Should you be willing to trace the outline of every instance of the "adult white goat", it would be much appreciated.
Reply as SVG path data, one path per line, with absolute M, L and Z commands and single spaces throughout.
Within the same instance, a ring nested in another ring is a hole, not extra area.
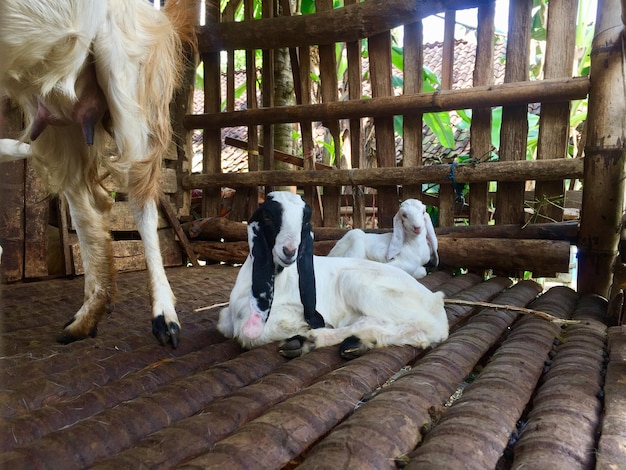
M 127 187 L 134 217 L 144 243 L 152 307 L 152 331 L 162 345 L 170 342 L 175 348 L 179 342 L 180 326 L 174 306 L 175 300 L 163 268 L 157 233 L 157 211 L 156 200 L 161 160 L 171 141 L 169 102 L 180 80 L 183 64 L 183 44 L 194 42 L 195 8 L 193 0 L 169 0 L 163 11 L 156 10 L 146 0 L 39 0 L 35 1 L 1 0 L 0 5 L 0 97 L 8 96 L 22 107 L 28 125 L 21 143 L 7 138 L 0 141 L 0 161 L 30 157 L 52 192 L 66 196 L 79 241 L 85 274 L 84 303 L 65 327 L 59 341 L 65 343 L 96 335 L 98 322 L 113 300 L 115 287 L 111 242 L 108 217 L 112 201 L 99 182 L 98 165 L 104 164 L 108 171 Z M 107 130 L 114 138 L 120 155 L 117 159 L 103 158 Z
M 229 306 L 220 311 L 218 328 L 226 337 L 235 337 L 245 347 L 253 347 L 279 340 L 286 340 L 280 347 L 281 354 L 290 357 L 296 357 L 318 347 L 340 344 L 340 353 L 347 358 L 355 357 L 372 348 L 390 345 L 412 345 L 423 348 L 445 340 L 448 335 L 448 323 L 444 308 L 444 295 L 440 292 L 433 293 L 408 274 L 393 266 L 366 260 L 313 256 L 313 233 L 310 225 L 311 209 L 300 196 L 287 192 L 272 192 L 251 218 L 248 225 L 250 254 L 241 268 L 230 296 Z
M 348 257 L 366 259 L 393 265 L 407 272 L 417 279 L 424 277 L 427 273 L 425 266 L 429 264 L 437 266 L 439 262 L 437 250 L 438 246 L 437 240 L 432 222 L 424 204 L 420 201 L 415 199 L 406 199 L 401 205 L 393 220 L 393 231 L 389 233 L 366 233 L 360 229 L 354 229 L 349 231 L 337 242 L 328 255 L 332 257 Z

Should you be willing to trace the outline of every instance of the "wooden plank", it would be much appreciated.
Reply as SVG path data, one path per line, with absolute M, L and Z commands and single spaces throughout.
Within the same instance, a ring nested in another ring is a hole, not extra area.
M 517 40 L 507 42 L 505 77 L 505 83 L 528 81 L 529 72 L 530 26 L 532 3 L 521 1 L 511 3 L 509 13 L 509 21 L 508 34 Z M 526 159 L 526 154 L 528 131 L 527 104 L 503 107 L 499 155 L 500 161 L 521 161 Z M 498 183 L 498 193 L 495 218 L 497 224 L 524 223 L 524 196 L 525 182 L 518 182 L 507 181 Z
M 258 20 L 247 25 L 241 22 L 201 26 L 198 35 L 199 48 L 202 53 L 233 49 L 249 49 L 289 47 L 295 47 L 353 41 L 366 38 L 421 19 L 445 10 L 474 8 L 490 0 L 441 0 L 434 2 L 429 2 L 410 0 L 388 0 L 384 2 L 363 2 L 340 9 L 322 12 L 317 8 L 317 14 L 296 16 L 292 18 L 281 17 Z
M 549 3 L 544 71 L 544 78 L 561 78 L 571 76 L 575 52 L 576 20 L 578 8 L 578 0 L 553 0 Z M 565 101 L 561 103 L 554 103 L 548 106 L 542 106 L 538 139 L 537 154 L 537 159 L 565 158 L 568 154 L 570 119 L 570 101 Z M 565 188 L 563 180 L 537 182 L 535 191 L 542 199 L 557 202 L 563 197 Z M 563 219 L 563 206 L 558 204 L 542 204 L 539 211 L 544 219 L 559 221 Z
M 444 29 L 444 41 L 442 51 L 442 63 L 441 90 L 451 90 L 453 82 L 454 50 L 455 36 L 454 38 L 455 26 L 456 12 L 453 10 L 445 12 Z M 452 181 L 440 185 L 439 194 L 439 207 L 438 218 L 439 226 L 450 226 L 454 225 L 456 208 L 456 192 Z M 463 207 L 459 203 L 459 210 L 462 211 Z
M 24 186 L 25 166 L 25 161 L 16 161 L 0 163 L 0 220 L 0 244 L 3 250 L 1 263 L 2 277 L 5 282 L 17 281 L 23 279 L 24 261 L 24 206 L 25 190 Z
M 48 240 L 49 200 L 48 193 L 41 179 L 37 176 L 30 160 L 26 162 L 25 176 L 24 223 L 25 238 L 24 243 L 24 278 L 33 278 L 48 276 Z
M 118 272 L 131 271 L 137 271 L 146 269 L 143 244 L 141 240 L 121 240 L 112 242 L 112 247 L 114 262 L 114 267 Z M 167 267 L 182 265 L 182 257 L 180 248 L 174 237 L 174 233 L 172 229 L 164 229 L 158 231 L 160 249 L 163 259 L 163 265 Z M 72 258 L 74 274 L 79 275 L 84 274 L 81 255 L 78 243 L 72 243 L 70 246 Z
M 384 32 L 371 37 L 368 40 L 371 85 L 373 98 L 393 96 L 391 81 L 392 72 L 391 63 L 391 37 L 390 32 Z M 376 156 L 378 167 L 386 169 L 395 167 L 395 138 L 393 116 L 374 116 L 374 121 L 376 144 Z M 378 227 L 392 227 L 393 218 L 399 207 L 397 186 L 388 186 L 377 189 L 378 221 Z
M 404 26 L 404 95 L 420 94 L 423 90 L 423 28 L 422 21 Z M 422 121 L 423 113 L 416 111 L 403 115 L 403 167 L 418 167 L 422 165 L 423 154 L 422 141 L 423 131 Z M 402 190 L 403 199 L 415 198 L 419 199 L 422 193 L 420 185 L 403 185 Z
M 0 163 L 0 244 L 3 250 L 0 268 L 3 282 L 21 280 L 23 276 L 24 260 L 24 207 L 25 189 L 24 185 L 25 171 L 25 161 L 19 161 Z M 22 128 L 22 115 L 19 109 L 8 100 L 0 99 L 0 138 L 17 138 Z
M 160 172 L 159 183 L 163 191 L 167 194 L 172 194 L 176 193 L 178 189 L 177 182 L 177 176 L 176 169 L 172 168 L 162 168 Z M 101 183 L 108 192 L 125 193 L 127 192 L 127 188 L 115 180 L 112 176 L 108 175 L 103 179 Z
M 493 84 L 493 68 L 495 21 L 495 2 L 490 2 L 478 8 L 478 20 L 476 55 L 473 76 L 473 86 L 489 86 Z M 491 108 L 473 108 L 472 113 L 472 119 L 470 131 L 470 156 L 477 160 L 485 160 L 491 153 L 492 148 L 491 133 L 492 123 Z M 470 208 L 470 224 L 487 224 L 490 218 L 489 209 L 489 200 L 488 196 L 489 184 L 486 182 L 470 184 L 469 191 L 472 201 Z
M 221 107 L 221 87 L 220 64 L 220 51 L 214 51 L 210 53 L 201 54 L 204 70 L 204 112 L 219 114 Z M 221 129 L 219 128 L 205 129 L 203 133 L 203 173 L 210 175 L 221 173 Z M 203 188 L 203 195 L 201 212 L 203 217 L 216 216 L 220 214 L 220 198 L 221 190 L 218 186 L 209 188 Z M 216 0 L 207 0 L 206 5 L 206 14 L 205 23 L 213 28 L 219 24 L 220 12 L 220 2 Z
M 361 52 L 361 41 L 351 41 L 346 44 L 346 56 L 348 64 L 348 91 L 350 100 L 361 99 L 362 95 L 362 75 Z M 350 119 L 349 126 L 350 158 L 350 168 L 361 168 L 364 166 L 362 141 L 363 137 L 363 126 L 360 118 Z M 356 228 L 361 228 L 365 227 L 366 219 L 363 187 L 354 184 L 351 189 L 354 197 L 353 204 L 353 210 L 352 225 Z M 343 3 L 347 6 L 358 3 L 358 0 L 347 0 Z M 405 63 L 405 79 L 408 71 L 408 67 Z
M 137 231 L 137 229 L 134 218 L 130 209 L 130 203 L 127 201 L 116 201 L 112 206 L 110 216 L 110 226 L 112 231 Z M 168 222 L 161 212 L 159 212 L 157 227 L 159 229 L 165 228 L 169 226 Z M 75 230 L 75 228 L 72 224 L 72 229 Z M 175 209 L 172 205 L 172 210 L 176 210 Z
M 338 98 L 337 69 L 335 47 L 332 43 L 319 46 L 321 88 L 322 102 L 327 103 L 337 102 Z M 335 226 L 339 225 L 340 215 L 340 188 L 330 186 L 322 189 L 324 197 L 322 201 L 323 203 L 323 222 L 324 226 Z M 328 128 L 333 139 L 335 151 L 335 165 L 341 168 L 341 141 L 339 133 L 339 123 L 337 119 L 324 119 L 323 125 Z M 333 0 L 316 0 L 315 3 L 317 12 L 323 12 L 333 11 Z M 324 163 L 331 164 L 330 160 Z M 309 116 L 307 120 L 312 120 Z

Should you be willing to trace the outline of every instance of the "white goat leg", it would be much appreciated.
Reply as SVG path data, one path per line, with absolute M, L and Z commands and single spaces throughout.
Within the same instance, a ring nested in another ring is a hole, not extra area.
M 179 341 L 180 325 L 175 308 L 175 297 L 165 274 L 157 231 L 158 215 L 155 201 L 150 199 L 140 208 L 133 207 L 132 212 L 143 243 L 148 274 L 152 308 L 152 329 L 154 334 L 163 345 L 171 341 L 173 346 L 177 347 Z
M 63 193 L 66 197 L 74 226 L 78 237 L 84 272 L 84 301 L 80 309 L 66 325 L 63 334 L 59 339 L 61 343 L 66 343 L 90 336 L 95 336 L 97 332 L 97 325 L 104 312 L 111 309 L 115 294 L 114 270 L 112 256 L 111 238 L 108 223 L 110 198 L 98 184 L 89 189 L 84 185 L 75 185 Z M 96 205 L 100 210 L 96 210 L 92 201 L 94 198 L 99 201 Z
M 31 149 L 29 144 L 23 143 L 13 139 L 0 139 L 0 163 L 3 162 L 13 161 L 27 158 L 31 156 Z

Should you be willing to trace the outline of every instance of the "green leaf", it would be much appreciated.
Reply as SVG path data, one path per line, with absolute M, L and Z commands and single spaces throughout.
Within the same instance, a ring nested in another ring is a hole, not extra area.
M 426 124 L 432 131 L 442 145 L 447 148 L 454 148 L 454 135 L 451 126 L 449 113 L 445 112 L 438 112 L 436 113 L 427 113 L 423 115 L 423 119 Z

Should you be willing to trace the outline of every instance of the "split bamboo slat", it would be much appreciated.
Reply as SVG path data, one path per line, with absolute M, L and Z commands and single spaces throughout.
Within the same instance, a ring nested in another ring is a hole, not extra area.
M 362 95 L 362 77 L 361 48 L 362 42 L 358 40 L 346 43 L 346 53 L 348 65 L 348 91 L 350 100 L 361 99 Z M 363 128 L 361 119 L 355 118 L 349 121 L 350 163 L 350 168 L 363 168 L 365 164 L 362 145 L 363 139 Z M 353 196 L 353 221 L 352 226 L 355 228 L 364 228 L 366 224 L 365 204 L 364 200 L 363 187 L 359 185 L 353 185 L 351 189 Z M 404 70 L 405 83 L 411 73 L 410 67 L 408 65 Z M 347 6 L 358 3 L 358 0 L 347 0 L 343 3 Z M 408 32 L 405 28 L 405 39 Z M 420 66 L 420 77 L 422 72 Z M 410 60 L 407 56 L 407 62 Z M 419 43 L 421 47 L 421 41 Z
M 564 78 L 572 75 L 575 50 L 576 22 L 576 17 L 578 9 L 578 0 L 553 0 L 550 4 L 547 23 L 546 54 L 544 68 L 544 78 Z M 570 123 L 570 101 L 542 106 L 537 149 L 537 159 L 565 158 L 568 152 Z M 538 220 L 543 222 L 563 220 L 563 203 L 565 187 L 563 180 L 536 182 L 535 193 L 538 200 L 547 200 L 553 202 L 539 205 L 536 209 L 541 216 Z
M 423 23 L 419 21 L 404 26 L 404 68 L 403 72 L 404 84 L 403 95 L 414 95 L 423 92 L 423 68 L 424 64 L 423 39 Z M 422 123 L 423 113 L 418 109 L 403 115 L 403 167 L 418 167 L 422 165 L 423 153 L 423 130 Z M 403 185 L 402 194 L 403 199 L 415 198 L 420 199 L 422 195 L 421 185 Z
M 510 5 L 508 31 L 508 36 L 516 38 L 516 41 L 507 41 L 504 83 L 517 83 L 529 81 L 530 27 L 532 5 L 528 2 L 512 2 Z M 504 162 L 519 161 L 526 161 L 526 152 L 528 133 L 528 103 L 502 106 L 502 121 L 500 135 L 499 160 Z M 510 224 L 515 223 L 523 224 L 525 220 L 524 207 L 524 199 L 525 181 L 514 181 L 506 180 L 498 180 L 498 191 L 496 203 L 497 210 L 495 216 L 496 223 Z
M 444 37 L 442 55 L 441 88 L 442 91 L 451 90 L 453 83 L 454 49 L 455 41 L 456 17 L 456 11 L 445 11 L 444 28 Z M 444 227 L 449 226 L 453 226 L 455 221 L 456 204 L 457 196 L 453 180 L 444 184 L 440 184 L 439 190 L 438 213 L 438 225 Z
M 210 52 L 200 48 L 200 56 L 203 66 L 204 88 L 204 113 L 219 113 L 221 106 L 220 55 L 218 51 Z M 221 173 L 221 130 L 217 128 L 207 129 L 203 131 L 202 137 L 203 141 L 203 155 L 202 166 L 204 174 L 213 175 Z M 201 213 L 203 217 L 219 214 L 219 200 L 221 191 L 219 187 L 203 188 L 203 193 Z M 206 6 L 205 21 L 207 25 L 214 25 L 219 24 L 220 12 L 220 2 L 215 0 L 208 0 Z
M 320 44 L 318 48 L 319 52 L 320 68 L 321 92 L 322 104 L 330 104 L 338 102 L 338 91 L 337 62 L 335 50 L 335 46 L 330 44 Z M 327 186 L 322 189 L 324 196 L 322 203 L 322 222 L 324 226 L 338 226 L 340 218 L 340 206 L 339 202 L 340 188 L 331 186 Z M 337 118 L 323 120 L 323 124 L 328 130 L 332 138 L 334 148 L 336 149 L 334 166 L 340 167 L 341 153 L 341 142 L 339 122 Z M 333 0 L 315 0 L 316 10 L 323 12 L 333 12 Z M 307 116 L 307 120 L 314 120 L 311 116 Z M 326 163 L 330 164 L 330 154 Z
M 491 86 L 494 80 L 493 68 L 495 22 L 495 3 L 491 2 L 479 7 L 477 15 L 477 36 L 476 55 L 473 76 L 473 86 Z M 486 159 L 491 154 L 493 146 L 491 138 L 492 119 L 490 107 L 479 108 L 477 107 L 472 110 L 472 121 L 470 131 L 470 155 L 474 160 L 479 161 Z M 470 184 L 469 189 L 472 199 L 469 218 L 471 225 L 487 224 L 489 220 L 489 186 L 487 182 Z
M 375 35 L 368 38 L 368 49 L 370 64 L 370 76 L 372 92 L 372 98 L 393 97 L 391 81 L 392 77 L 391 54 L 391 33 L 387 31 Z M 393 116 L 385 116 L 375 115 L 373 119 L 376 136 L 376 162 L 378 167 L 387 169 L 396 167 L 395 148 L 395 140 Z M 391 227 L 393 218 L 399 206 L 396 186 L 378 188 L 377 195 L 377 204 L 380 210 L 377 214 L 378 225 L 382 227 Z

